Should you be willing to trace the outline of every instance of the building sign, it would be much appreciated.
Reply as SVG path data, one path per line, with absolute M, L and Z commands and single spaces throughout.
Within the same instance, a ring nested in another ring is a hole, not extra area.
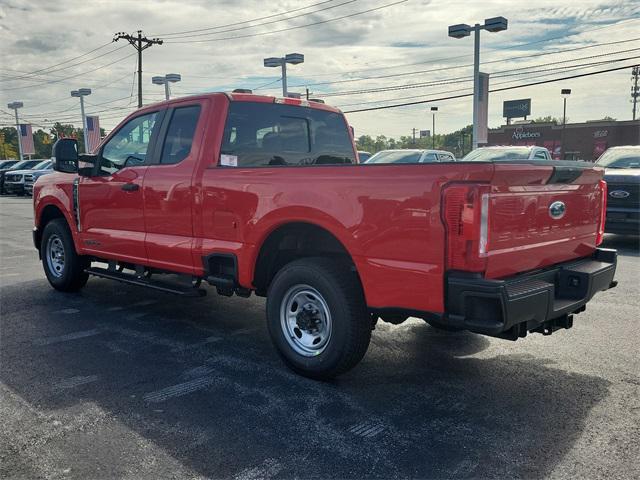
M 539 132 L 525 131 L 523 127 L 520 126 L 515 129 L 513 133 L 512 138 L 515 140 L 523 140 L 535 138 L 539 138 L 541 137 L 541 133 Z
M 608 136 L 608 130 L 598 130 L 593 133 L 593 138 L 596 139 L 606 137 Z
M 508 118 L 521 118 L 529 116 L 531 113 L 531 99 L 522 99 L 520 100 L 512 100 L 503 102 L 503 117 Z
M 489 74 L 479 72 L 479 88 L 478 111 L 477 140 L 477 144 L 488 144 L 488 107 L 489 85 Z

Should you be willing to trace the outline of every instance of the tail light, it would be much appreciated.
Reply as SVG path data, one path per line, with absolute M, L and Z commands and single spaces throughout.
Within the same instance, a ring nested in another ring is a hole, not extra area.
M 454 184 L 446 187 L 443 196 L 443 206 L 442 214 L 446 229 L 447 238 L 446 247 L 446 269 L 451 269 L 476 272 L 481 272 L 485 270 L 488 244 L 489 224 L 489 186 L 473 184 Z
M 604 234 L 606 219 L 607 195 L 607 186 L 606 181 L 600 179 L 599 186 L 601 193 L 601 209 L 599 218 L 597 234 L 596 239 L 596 246 L 600 245 L 604 239 Z

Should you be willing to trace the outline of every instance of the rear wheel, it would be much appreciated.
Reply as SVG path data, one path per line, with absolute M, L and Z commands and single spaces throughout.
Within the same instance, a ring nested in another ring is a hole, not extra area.
M 356 274 L 347 265 L 332 259 L 306 258 L 288 263 L 277 273 L 269 288 L 267 300 L 267 316 L 270 335 L 280 355 L 288 366 L 300 374 L 317 379 L 328 379 L 350 370 L 362 359 L 368 347 L 371 334 L 371 320 L 366 308 L 363 292 Z
M 87 257 L 81 256 L 76 253 L 71 233 L 65 220 L 58 218 L 48 222 L 43 231 L 41 247 L 41 254 L 44 271 L 50 284 L 57 290 L 71 292 L 81 289 L 87 283 L 88 275 L 84 270 L 91 264 Z

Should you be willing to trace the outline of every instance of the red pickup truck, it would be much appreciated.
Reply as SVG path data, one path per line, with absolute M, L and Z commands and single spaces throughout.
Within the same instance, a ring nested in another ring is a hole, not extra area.
M 225 295 L 267 296 L 267 326 L 279 354 L 296 372 L 315 378 L 329 378 L 351 369 L 365 355 L 377 319 L 398 323 L 411 316 L 422 318 L 437 328 L 458 329 L 514 340 L 533 332 L 548 333 L 572 326 L 573 318 L 597 292 L 615 286 L 616 251 L 598 248 L 603 238 L 606 191 L 602 169 L 578 162 L 457 162 L 409 165 L 395 164 L 359 165 L 350 129 L 341 111 L 318 102 L 234 92 L 202 95 L 159 103 L 137 110 L 113 130 L 94 155 L 78 155 L 76 141 L 62 138 L 54 147 L 56 173 L 39 179 L 34 188 L 35 225 L 33 238 L 49 282 L 57 290 L 74 291 L 83 287 L 91 275 L 189 296 L 204 295 L 206 282 Z

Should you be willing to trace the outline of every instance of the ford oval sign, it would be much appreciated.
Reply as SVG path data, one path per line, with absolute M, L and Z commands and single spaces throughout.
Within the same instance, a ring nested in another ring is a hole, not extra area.
M 609 193 L 609 194 L 612 198 L 621 199 L 626 198 L 630 196 L 630 192 L 623 190 L 614 190 Z
M 559 219 L 563 217 L 565 215 L 566 211 L 566 206 L 564 202 L 560 201 L 554 201 L 549 207 L 549 215 L 554 219 Z

